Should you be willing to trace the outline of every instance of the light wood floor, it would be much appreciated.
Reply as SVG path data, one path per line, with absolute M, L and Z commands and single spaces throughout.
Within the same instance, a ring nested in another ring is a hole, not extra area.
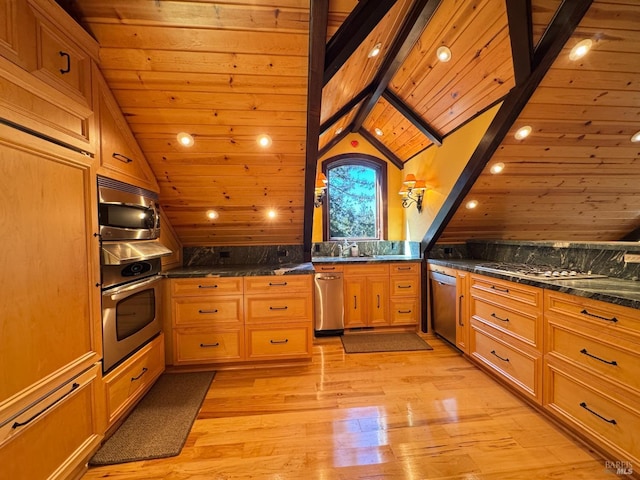
M 307 366 L 218 372 L 182 452 L 178 457 L 90 469 L 84 479 L 210 479 L 217 480 L 258 479 L 282 480 L 423 479 L 558 479 L 563 480 L 620 478 L 606 470 L 601 459 L 558 429 L 533 409 L 438 339 L 426 336 L 434 351 L 375 354 L 344 354 L 339 338 L 316 339 L 313 360 Z

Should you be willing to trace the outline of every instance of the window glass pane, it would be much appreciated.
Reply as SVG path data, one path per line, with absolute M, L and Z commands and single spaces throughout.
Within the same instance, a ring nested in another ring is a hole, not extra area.
M 333 167 L 327 172 L 328 179 L 329 221 L 329 238 L 370 238 L 374 239 L 378 237 L 377 218 L 378 207 L 376 169 L 365 166 L 352 164 Z

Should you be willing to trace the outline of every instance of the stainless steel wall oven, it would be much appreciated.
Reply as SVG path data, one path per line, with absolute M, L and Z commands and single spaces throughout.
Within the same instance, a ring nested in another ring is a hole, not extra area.
M 160 333 L 162 328 L 160 310 L 161 302 L 160 273 L 162 256 L 172 253 L 159 242 L 160 224 L 156 193 L 110 179 L 98 176 L 99 216 L 101 247 L 102 325 L 103 341 L 103 372 L 108 372 Z

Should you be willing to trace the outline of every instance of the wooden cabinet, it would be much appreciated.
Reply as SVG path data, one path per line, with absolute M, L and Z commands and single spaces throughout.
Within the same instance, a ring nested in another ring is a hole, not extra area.
M 107 428 L 111 427 L 127 412 L 132 409 L 150 388 L 164 370 L 164 335 L 162 333 L 126 360 L 119 366 L 103 378 L 105 393 Z
M 101 73 L 96 68 L 94 72 L 95 82 L 95 98 L 94 102 L 100 134 L 100 166 L 98 173 L 102 175 L 157 192 L 159 188 L 154 175 L 148 163 L 129 128 L 114 97 L 108 87 Z
M 640 316 L 637 310 L 553 291 L 546 290 L 545 297 L 545 408 L 555 417 L 605 451 L 614 459 L 639 464 L 640 456 L 637 440 L 637 433 L 640 429 Z
M 456 346 L 467 355 L 469 353 L 470 320 L 471 316 L 469 312 L 469 285 L 470 275 L 467 271 L 455 270 L 456 280 L 456 297 L 457 301 L 456 308 Z
M 313 330 L 313 314 L 312 275 L 299 275 L 297 276 L 257 276 L 244 278 L 245 330 L 248 360 L 260 359 L 267 360 L 310 357 L 312 352 Z
M 54 472 L 59 465 L 77 465 L 101 439 L 92 414 L 93 389 L 96 366 L 101 357 L 101 324 L 98 252 L 96 213 L 96 188 L 94 170 L 91 158 L 0 124 L 0 217 L 10 233 L 0 236 L 0 290 L 2 346 L 0 350 L 0 426 L 12 425 L 27 412 L 44 412 L 25 429 L 14 429 L 9 442 L 0 440 L 0 464 L 3 472 L 16 472 L 23 468 L 33 469 L 34 475 L 11 475 L 7 478 L 41 478 L 64 475 Z M 50 456 L 42 446 L 47 440 L 55 451 Z M 42 471 L 32 463 L 35 458 L 43 461 Z M 71 392 L 55 404 L 62 392 Z M 68 428 L 59 422 L 70 418 Z M 63 437 L 65 445 L 55 445 Z
M 382 264 L 354 265 L 345 265 L 344 269 L 345 317 L 345 328 L 380 326 L 389 325 L 389 265 Z
M 95 153 L 95 132 L 92 107 L 92 62 L 98 59 L 99 48 L 95 41 L 55 3 L 42 0 L 0 0 L 0 7 L 0 55 L 0 116 L 14 123 L 89 153 Z
M 244 359 L 245 354 L 244 339 L 244 314 L 243 279 L 239 277 L 227 277 L 223 278 L 199 278 L 171 279 L 171 302 L 173 337 L 173 364 L 177 365 L 232 362 Z
M 420 320 L 421 300 L 421 267 L 420 263 L 402 262 L 389 264 L 390 280 L 389 326 L 414 326 L 418 324 Z
M 311 356 L 313 328 L 312 275 L 290 275 L 286 276 L 266 276 L 170 279 L 173 338 L 172 345 L 172 364 L 187 365 L 212 363 L 219 364 L 259 360 L 307 358 Z
M 542 350 L 543 316 L 542 289 L 530 286 L 479 275 L 470 274 L 470 311 L 471 317 L 469 345 L 469 353 L 472 358 L 538 404 L 542 403 Z

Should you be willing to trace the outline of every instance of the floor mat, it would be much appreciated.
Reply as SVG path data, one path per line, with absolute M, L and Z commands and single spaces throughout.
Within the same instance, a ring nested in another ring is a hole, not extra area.
M 346 334 L 341 337 L 344 349 L 346 353 L 388 352 L 396 351 L 431 350 L 434 349 L 419 336 L 414 333 L 391 333 L 387 334 L 377 333 L 369 333 L 365 334 Z

